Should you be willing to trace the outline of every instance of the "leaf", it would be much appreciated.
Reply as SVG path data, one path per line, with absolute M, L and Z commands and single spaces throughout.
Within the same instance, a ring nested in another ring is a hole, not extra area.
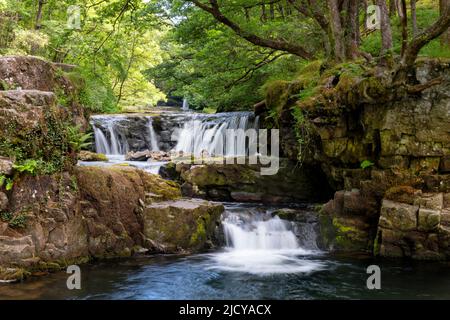
M 360 165 L 362 169 L 364 169 L 374 166 L 374 163 L 369 160 L 365 160 L 363 161 L 362 161 L 361 165 Z

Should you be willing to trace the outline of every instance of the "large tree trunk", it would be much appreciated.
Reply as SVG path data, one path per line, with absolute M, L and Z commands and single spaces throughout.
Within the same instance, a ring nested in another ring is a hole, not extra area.
M 441 16 L 445 14 L 450 14 L 450 0 L 440 0 L 440 10 Z M 441 38 L 441 43 L 444 45 L 450 46 L 450 29 L 443 33 L 443 34 Z
M 397 12 L 397 0 L 390 0 L 389 3 L 389 16 L 395 16 Z
M 330 27 L 331 25 L 331 30 L 333 35 L 334 49 L 335 60 L 339 62 L 344 61 L 345 59 L 344 35 L 341 22 L 341 18 L 338 4 L 338 0 L 328 0 L 331 22 Z
M 381 56 L 385 56 L 392 48 L 393 42 L 392 37 L 392 33 L 389 16 L 388 9 L 386 4 L 386 0 L 377 0 L 377 4 L 380 8 L 381 14 L 380 21 L 381 35 L 382 41 Z
M 359 0 L 348 0 L 347 5 L 347 10 L 346 34 L 345 38 L 346 42 L 345 46 L 346 54 L 346 58 L 351 60 L 359 56 L 358 51 L 358 35 L 359 27 L 358 18 Z

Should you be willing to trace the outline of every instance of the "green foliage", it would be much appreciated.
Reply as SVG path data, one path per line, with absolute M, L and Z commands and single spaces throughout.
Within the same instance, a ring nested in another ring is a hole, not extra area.
M 1 212 L 0 215 L 0 219 L 5 222 L 8 222 L 12 220 L 13 216 L 13 214 L 9 212 Z
M 14 184 L 13 179 L 10 178 L 3 175 L 0 175 L 0 188 L 5 187 L 6 190 L 8 191 L 12 189 Z
M 371 167 L 375 165 L 372 161 L 368 160 L 365 160 L 361 162 L 360 166 L 362 169 L 366 169 Z
M 80 130 L 80 126 L 68 126 L 67 129 L 68 137 L 68 141 L 71 148 L 74 152 L 78 152 L 84 149 L 88 149 L 92 144 L 93 143 L 89 140 L 92 140 L 92 133 L 85 133 Z
M 24 163 L 18 164 L 14 164 L 13 167 L 15 170 L 21 173 L 26 173 L 32 175 L 36 175 L 39 165 L 38 161 L 33 159 L 28 159 L 23 162 Z
M 27 224 L 28 217 L 27 215 L 23 213 L 18 213 L 20 214 L 15 215 L 10 219 L 8 224 L 11 228 L 20 229 L 26 228 Z

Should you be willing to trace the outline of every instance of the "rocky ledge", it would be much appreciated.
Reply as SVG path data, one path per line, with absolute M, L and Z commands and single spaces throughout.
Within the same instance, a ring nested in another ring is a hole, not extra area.
M 102 168 L 96 167 L 78 167 L 73 174 L 66 173 L 39 177 L 25 176 L 15 182 L 13 189 L 6 193 L 0 192 L 2 204 L 0 226 L 0 279 L 9 280 L 22 277 L 31 272 L 59 269 L 69 264 L 83 262 L 95 258 L 121 257 L 144 252 L 152 253 L 161 252 L 196 252 L 210 247 L 217 220 L 224 209 L 222 205 L 197 200 L 178 200 L 181 196 L 180 188 L 176 183 L 164 180 L 157 176 L 133 168 L 121 167 Z

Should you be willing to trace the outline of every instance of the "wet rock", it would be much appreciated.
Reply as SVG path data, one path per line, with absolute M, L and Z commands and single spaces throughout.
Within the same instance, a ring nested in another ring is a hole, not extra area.
M 89 162 L 101 161 L 105 162 L 109 160 L 108 159 L 105 154 L 96 153 L 88 151 L 80 151 L 80 152 L 78 155 L 78 160 Z
M 185 200 L 187 199 L 157 203 L 147 206 L 144 210 L 143 216 L 144 222 L 144 234 L 151 246 L 158 248 L 160 251 L 168 253 L 179 252 L 191 252 L 204 249 L 208 241 L 212 240 L 213 235 L 224 208 L 222 204 L 197 199 Z
M 10 159 L 2 157 L 0 157 L 0 175 L 4 175 L 7 176 L 12 174 L 13 168 L 13 163 Z
M 160 162 L 161 161 L 170 161 L 172 156 L 168 153 L 163 151 L 154 151 L 144 150 L 146 151 L 131 152 L 127 153 L 126 157 L 124 158 L 128 161 L 151 161 L 151 160 Z

